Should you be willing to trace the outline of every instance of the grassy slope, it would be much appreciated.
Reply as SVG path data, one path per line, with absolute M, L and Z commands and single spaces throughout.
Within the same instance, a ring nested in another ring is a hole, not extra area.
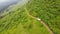
M 11 7 L 10 11 L 11 9 L 11 12 L 2 18 L 0 20 L 0 34 L 49 34 L 49 33 L 45 27 L 41 24 L 40 23 L 40 22 L 36 20 L 31 18 L 31 17 L 27 15 L 26 10 L 25 12 L 24 7 L 19 8 L 17 7 L 16 9 L 12 9 Z M 9 10 L 8 9 L 8 11 L 9 11 Z
M 60 34 L 60 0 L 33 0 L 29 3 L 28 4 L 27 6 L 26 6 L 30 12 L 30 14 L 34 16 L 42 19 L 51 29 L 55 34 Z

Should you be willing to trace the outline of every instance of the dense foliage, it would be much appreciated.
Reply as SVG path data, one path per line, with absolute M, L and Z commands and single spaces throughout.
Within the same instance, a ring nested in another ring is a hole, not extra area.
M 11 8 L 8 10 L 5 11 L 9 12 L 7 11 L 12 11 L 8 13 L 10 14 L 7 14 L 1 18 L 0 19 L 0 34 L 49 34 L 48 30 L 38 21 L 34 19 L 27 15 L 27 13 L 24 8 L 28 8 L 27 9 L 30 14 L 31 15 L 38 18 L 41 18 L 43 22 L 44 21 L 46 23 L 55 34 L 60 34 L 60 24 L 59 26 L 60 22 L 60 0 L 33 0 L 29 1 L 26 5 L 27 6 L 21 6 L 23 7 L 18 6 Z
M 42 21 L 44 21 L 52 30 L 55 34 L 60 34 L 60 0 L 32 0 L 32 1 L 28 3 L 27 7 L 28 9 L 30 14 L 34 16 L 42 19 Z

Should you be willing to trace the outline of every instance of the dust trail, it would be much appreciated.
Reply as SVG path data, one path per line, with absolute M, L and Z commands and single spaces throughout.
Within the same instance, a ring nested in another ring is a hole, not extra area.
M 29 0 L 22 0 L 20 1 L 14 5 L 9 6 L 9 8 L 3 11 L 5 12 L 1 13 L 0 12 L 0 17 L 8 14 L 8 13 L 14 11 L 12 10 L 20 7 L 27 3 L 28 3 Z M 9 10 L 9 11 L 6 10 L 10 9 Z

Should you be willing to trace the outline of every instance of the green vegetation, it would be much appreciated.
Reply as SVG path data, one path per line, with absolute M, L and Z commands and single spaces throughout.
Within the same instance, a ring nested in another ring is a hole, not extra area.
M 0 34 L 49 34 L 48 30 L 41 24 L 40 23 L 40 22 L 36 20 L 31 18 L 31 17 L 27 15 L 26 10 L 25 12 L 24 7 L 19 8 L 18 6 L 15 10 L 14 8 L 9 10 L 13 11 L 11 12 L 2 18 L 0 20 Z
M 42 19 L 50 28 L 55 34 L 60 34 L 60 0 L 32 0 L 32 1 L 28 3 L 27 7 L 30 12 L 29 13 L 34 16 Z
M 19 7 L 19 6 L 14 7 L 9 9 L 8 11 L 12 11 L 10 12 L 2 18 L 0 18 L 0 34 L 49 34 L 48 30 L 38 21 L 34 19 L 27 15 L 27 14 L 24 8 L 26 7 L 28 10 L 30 14 L 31 15 L 38 18 L 41 18 L 42 20 L 43 21 L 47 24 L 54 33 L 55 34 L 60 34 L 60 0 L 33 0 L 29 1 L 26 5 L 26 6 Z

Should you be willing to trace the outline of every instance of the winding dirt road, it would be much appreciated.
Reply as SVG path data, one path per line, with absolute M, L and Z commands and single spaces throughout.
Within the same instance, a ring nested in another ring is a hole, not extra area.
M 24 8 L 27 13 L 27 15 L 31 17 L 32 18 L 36 19 L 36 20 L 40 21 L 41 24 L 45 27 L 46 27 L 46 28 L 49 32 L 50 34 L 54 34 L 47 24 L 40 19 L 33 16 L 29 14 L 29 12 L 27 8 L 26 9 L 26 5 Z

